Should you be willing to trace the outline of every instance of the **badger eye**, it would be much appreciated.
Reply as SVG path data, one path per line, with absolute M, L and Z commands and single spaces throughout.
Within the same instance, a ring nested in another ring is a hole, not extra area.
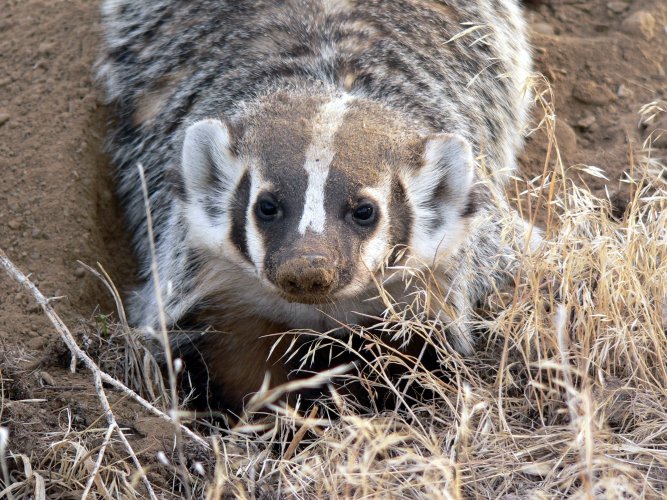
M 256 213 L 259 218 L 264 221 L 271 221 L 277 218 L 281 211 L 280 206 L 276 202 L 268 198 L 264 198 L 259 200 L 256 206 Z
M 352 214 L 354 221 L 358 224 L 363 226 L 367 226 L 371 224 L 375 221 L 376 217 L 376 211 L 374 207 L 371 203 L 367 202 L 363 202 L 355 208 Z

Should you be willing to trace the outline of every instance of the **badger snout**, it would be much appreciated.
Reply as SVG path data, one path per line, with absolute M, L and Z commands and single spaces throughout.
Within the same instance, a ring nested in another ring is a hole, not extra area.
M 339 267 L 336 260 L 321 254 L 315 253 L 298 256 L 285 261 L 277 268 L 275 283 L 289 296 L 300 302 L 316 302 L 337 289 L 339 282 Z

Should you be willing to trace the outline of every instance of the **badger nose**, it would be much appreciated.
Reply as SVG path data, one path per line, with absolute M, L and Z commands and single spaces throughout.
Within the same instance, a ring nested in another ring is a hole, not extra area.
M 308 254 L 303 256 L 303 259 L 308 262 L 308 264 L 314 267 L 322 267 L 326 266 L 327 257 L 321 254 Z
M 306 254 L 290 260 L 281 266 L 277 274 L 277 284 L 288 293 L 292 295 L 324 295 L 333 289 L 338 280 L 338 266 L 324 255 L 318 254 Z

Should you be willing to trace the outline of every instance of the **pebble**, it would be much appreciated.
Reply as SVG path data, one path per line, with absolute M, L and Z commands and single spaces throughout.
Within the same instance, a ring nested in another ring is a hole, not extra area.
M 55 379 L 49 373 L 44 371 L 39 371 L 38 376 L 41 380 L 44 386 L 45 385 L 55 386 L 56 384 Z
M 39 54 L 43 55 L 47 55 L 53 53 L 56 46 L 57 45 L 53 42 L 43 42 L 38 46 L 37 51 Z
M 41 231 L 37 228 L 33 228 L 31 232 L 31 237 L 34 239 L 36 239 L 40 237 L 41 235 Z
M 589 130 L 593 128 L 593 127 L 596 123 L 596 117 L 593 115 L 587 115 L 579 120 L 576 125 L 580 128 L 585 130 Z
M 545 35 L 555 35 L 555 28 L 550 24 L 543 22 L 537 22 L 532 25 L 532 30 L 537 33 Z
M 627 2 L 621 1 L 613 1 L 607 3 L 607 8 L 616 14 L 620 14 L 624 12 L 629 8 L 629 4 Z
M 618 87 L 617 91 L 617 95 L 622 98 L 631 97 L 634 95 L 634 92 L 626 86 L 622 84 Z
M 8 122 L 10 118 L 10 116 L 8 113 L 4 112 L 0 112 L 0 126 L 1 126 Z
M 74 276 L 78 278 L 82 278 L 84 277 L 86 272 L 84 268 L 82 267 L 77 267 L 74 271 Z
M 616 95 L 611 90 L 604 86 L 591 81 L 584 81 L 576 84 L 573 89 L 572 94 L 574 98 L 586 104 L 601 106 L 609 103 L 616 99 Z
M 7 224 L 9 228 L 13 230 L 17 230 L 21 228 L 22 224 L 22 220 L 20 218 L 17 218 L 10 220 Z
M 655 17 L 650 13 L 644 10 L 640 10 L 625 18 L 621 24 L 621 29 L 627 34 L 635 36 L 642 36 L 648 40 L 652 39 L 655 35 L 656 23 Z

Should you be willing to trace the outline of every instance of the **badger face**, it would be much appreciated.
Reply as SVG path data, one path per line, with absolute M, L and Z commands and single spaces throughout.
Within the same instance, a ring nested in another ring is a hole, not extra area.
M 470 212 L 470 192 L 473 175 L 473 160 L 470 145 L 460 136 L 448 134 L 426 134 L 394 112 L 376 103 L 343 94 L 328 96 L 303 96 L 284 93 L 272 95 L 229 120 L 207 119 L 192 124 L 186 130 L 182 154 L 183 213 L 191 246 L 238 267 L 257 277 L 261 285 L 291 302 L 321 304 L 354 297 L 375 286 L 379 272 L 386 263 L 392 264 L 409 254 L 429 266 L 456 247 L 465 227 L 466 214 Z

